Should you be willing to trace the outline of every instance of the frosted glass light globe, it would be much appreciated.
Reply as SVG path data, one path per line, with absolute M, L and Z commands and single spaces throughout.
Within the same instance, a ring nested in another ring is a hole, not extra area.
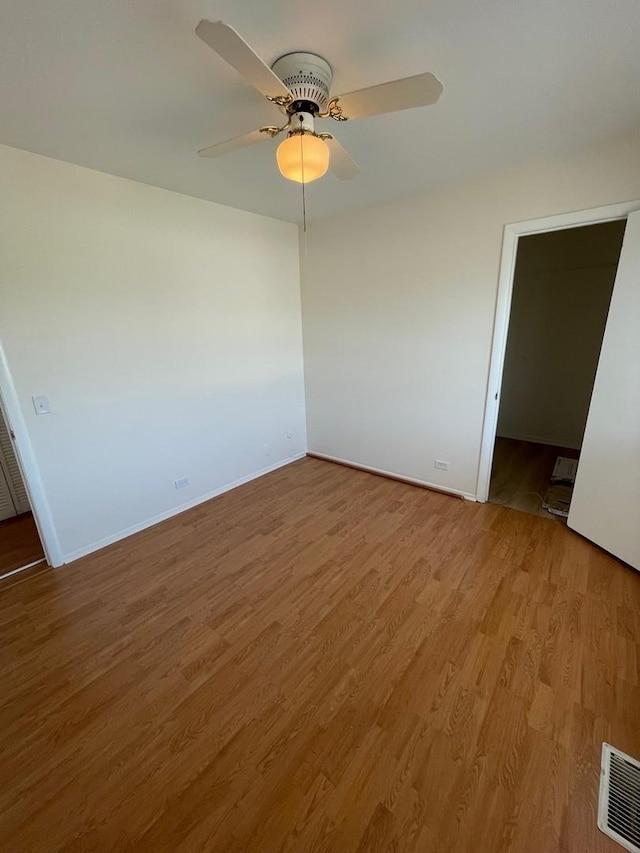
M 281 173 L 287 179 L 301 183 L 308 183 L 321 177 L 327 172 L 329 164 L 329 150 L 324 140 L 311 133 L 293 133 L 279 145 L 276 155 L 278 166 Z

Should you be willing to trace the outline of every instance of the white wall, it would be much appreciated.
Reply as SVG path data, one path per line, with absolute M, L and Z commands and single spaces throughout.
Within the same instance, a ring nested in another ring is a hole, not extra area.
M 63 553 L 68 559 L 144 524 L 305 451 L 305 431 L 297 235 L 295 226 L 7 148 L 0 148 L 0 334 Z M 36 417 L 29 395 L 47 394 L 52 414 Z M 177 492 L 174 480 L 188 476 L 191 485 Z
M 475 496 L 503 229 L 507 223 L 640 198 L 640 135 L 579 152 L 568 159 L 541 162 L 493 174 L 442 192 L 386 204 L 310 224 L 307 235 L 308 257 L 303 259 L 303 317 L 309 449 Z M 448 472 L 433 469 L 435 458 L 451 463 Z
M 625 225 L 625 220 L 522 237 L 518 244 L 498 425 L 498 435 L 508 437 L 579 449 L 582 441 Z

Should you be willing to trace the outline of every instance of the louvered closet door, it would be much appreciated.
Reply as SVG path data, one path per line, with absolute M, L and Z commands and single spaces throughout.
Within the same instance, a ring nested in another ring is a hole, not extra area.
M 19 468 L 9 431 L 3 416 L 0 412 L 0 467 L 4 469 L 5 477 L 10 487 L 17 514 L 29 511 L 30 507 L 29 501 Z
M 0 464 L 0 520 L 4 520 L 17 514 L 2 466 Z

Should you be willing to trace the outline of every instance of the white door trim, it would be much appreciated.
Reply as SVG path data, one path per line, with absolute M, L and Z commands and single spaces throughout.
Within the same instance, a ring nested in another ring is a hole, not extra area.
M 20 407 L 17 393 L 8 366 L 4 350 L 0 341 L 0 398 L 8 426 L 15 436 L 14 449 L 27 492 L 47 561 L 52 566 L 61 566 L 64 561 L 53 519 L 25 421 Z
M 623 219 L 631 212 L 640 209 L 640 200 L 611 205 L 509 224 L 504 229 L 490 364 L 482 434 L 477 486 L 477 501 L 487 502 L 496 433 L 510 311 L 518 240 L 522 236 Z

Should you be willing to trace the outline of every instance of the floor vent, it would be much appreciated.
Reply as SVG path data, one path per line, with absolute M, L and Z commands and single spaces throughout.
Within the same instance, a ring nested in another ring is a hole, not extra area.
M 606 834 L 632 853 L 640 853 L 640 762 L 603 742 L 601 776 L 598 812 L 598 827 Z

